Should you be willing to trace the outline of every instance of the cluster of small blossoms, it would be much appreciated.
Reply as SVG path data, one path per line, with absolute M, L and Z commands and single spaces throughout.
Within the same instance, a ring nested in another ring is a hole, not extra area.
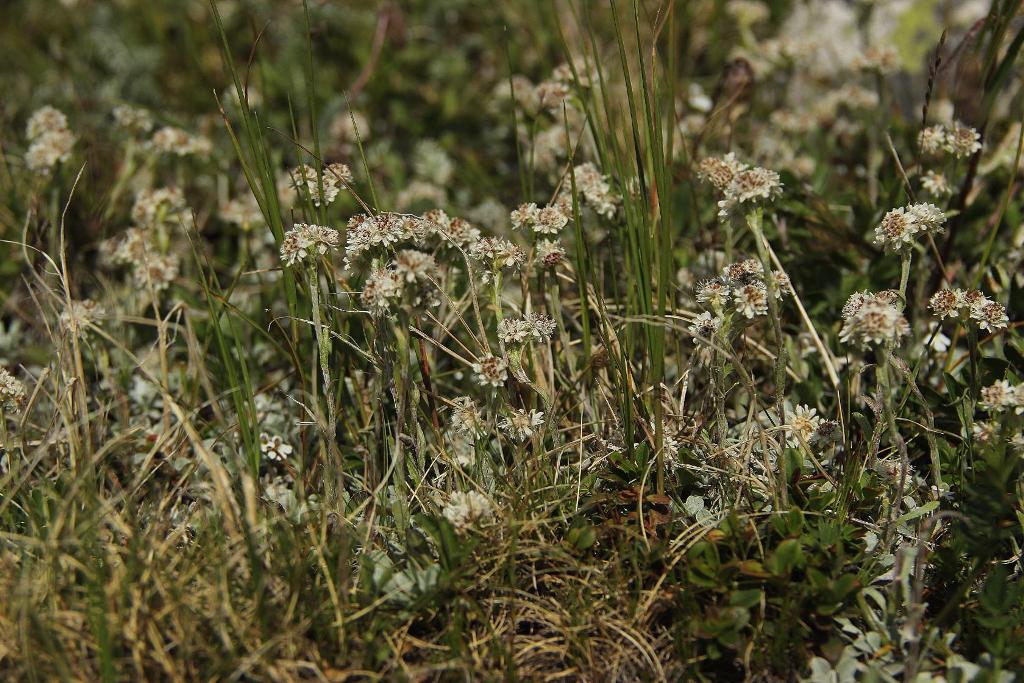
M 918 145 L 921 152 L 927 154 L 936 154 L 940 152 L 948 152 L 958 158 L 969 157 L 982 148 L 979 132 L 956 121 L 951 128 L 941 125 L 927 127 L 921 130 L 918 137 Z
M 504 417 L 498 425 L 513 441 L 521 442 L 533 436 L 544 423 L 544 413 L 537 410 L 512 409 L 508 416 Z
M 219 213 L 221 219 L 226 222 L 234 224 L 243 230 L 247 231 L 263 222 L 263 216 L 260 208 L 254 197 L 250 194 L 246 194 L 241 198 L 231 199 L 222 206 Z
M 721 157 L 706 157 L 698 164 L 697 175 L 700 180 L 710 184 L 717 190 L 724 193 L 738 173 L 746 169 L 747 165 L 741 162 L 736 158 L 735 153 L 730 152 Z
M 381 266 L 372 270 L 365 281 L 360 297 L 362 303 L 373 315 L 383 315 L 392 308 L 390 307 L 401 299 L 404 289 L 402 275 L 395 269 Z
M 564 261 L 566 257 L 565 249 L 557 242 L 550 240 L 541 240 L 537 245 L 536 249 L 537 259 L 544 268 L 554 268 Z
M 434 306 L 440 303 L 436 295 L 435 281 L 438 275 L 437 265 L 434 258 L 431 254 L 412 249 L 404 249 L 397 252 L 394 258 L 387 265 L 374 268 L 369 275 L 360 296 L 362 304 L 375 315 L 382 315 L 391 309 L 392 305 L 401 301 L 408 293 L 412 305 L 417 306 L 423 304 Z
M 817 415 L 817 410 L 804 405 L 797 405 L 789 415 L 786 426 L 786 430 L 789 436 L 788 442 L 790 446 L 797 447 L 802 443 L 819 450 L 829 446 L 838 441 L 839 431 L 839 425 L 837 421 L 823 418 Z
M 19 409 L 24 405 L 26 398 L 26 392 L 24 384 L 10 373 L 6 368 L 0 368 L 0 404 L 5 409 L 9 411 L 15 411 Z
M 90 324 L 105 313 L 104 308 L 89 298 L 84 300 L 72 300 L 69 305 L 60 313 L 59 320 L 62 329 L 70 335 L 78 337 L 84 336 Z
M 115 123 L 119 127 L 130 133 L 137 135 L 141 135 L 149 133 L 153 127 L 153 118 L 147 110 L 127 105 L 118 105 L 113 108 L 112 113 Z
M 317 257 L 324 255 L 338 247 L 340 243 L 340 236 L 337 230 L 328 227 L 308 224 L 298 223 L 292 229 L 285 233 L 280 250 L 281 259 L 285 265 L 290 267 L 302 262 L 314 262 Z
M 768 288 L 766 284 L 764 270 L 760 262 L 755 259 L 748 259 L 726 266 L 719 277 L 698 283 L 695 292 L 696 297 L 699 302 L 709 305 L 717 315 L 721 316 L 731 309 L 744 318 L 751 319 L 757 316 L 766 314 L 768 309 Z M 790 291 L 790 284 L 784 273 L 774 272 L 769 275 L 773 281 L 776 297 L 780 298 Z
M 494 237 L 482 237 L 470 246 L 469 255 L 486 266 L 488 270 L 495 273 L 505 269 L 516 270 L 526 262 L 526 255 L 520 247 L 505 239 Z M 489 280 L 486 272 L 483 279 Z
M 587 162 L 575 167 L 573 172 L 577 189 L 584 199 L 586 205 L 590 206 L 596 213 L 607 218 L 613 218 L 621 201 L 621 197 L 613 191 L 607 179 L 593 163 Z
M 150 146 L 159 153 L 170 154 L 182 157 L 193 155 L 203 157 L 208 156 L 212 151 L 212 143 L 209 138 L 199 135 L 194 135 L 180 128 L 165 126 L 155 132 L 150 141 Z
M 555 321 L 549 317 L 541 314 L 532 313 L 522 318 L 505 318 L 499 323 L 497 332 L 499 339 L 507 346 L 517 346 L 525 344 L 532 339 L 538 343 L 546 343 L 551 337 L 555 329 Z
M 976 442 L 982 445 L 994 444 L 1000 441 L 1001 435 L 1002 423 L 998 421 L 988 420 L 976 420 L 972 426 L 972 435 Z M 1024 455 L 1024 434 L 1018 429 L 1014 435 L 1012 432 L 1008 439 L 1011 449 L 1019 455 Z
M 1005 380 L 1000 380 L 989 386 L 981 389 L 981 405 L 987 412 L 994 413 L 1012 411 L 1019 415 L 1024 414 L 1024 383 L 1013 385 Z
M 951 195 L 953 190 L 944 174 L 930 170 L 925 173 L 921 180 L 921 185 L 925 192 L 935 197 L 940 198 Z
M 885 74 L 893 72 L 899 68 L 899 54 L 892 46 L 870 46 L 852 60 L 851 66 L 862 71 L 871 71 Z
M 910 331 L 909 325 L 898 307 L 900 300 L 900 294 L 893 290 L 885 290 L 877 293 L 855 292 L 848 300 L 842 310 L 843 325 L 840 332 L 840 341 L 865 348 L 873 344 L 897 343 L 901 337 L 908 335 Z
M 264 432 L 260 434 L 260 450 L 266 459 L 273 462 L 284 462 L 293 451 L 293 447 L 284 441 L 280 435 L 270 435 Z
M 539 83 L 534 91 L 535 96 L 538 104 L 545 109 L 554 114 L 560 112 L 564 101 L 569 97 L 571 91 L 569 83 L 562 80 L 550 79 Z
M 308 196 L 315 206 L 329 205 L 335 201 L 342 187 L 349 187 L 353 180 L 352 172 L 346 164 L 340 163 L 332 163 L 323 167 L 322 172 L 319 177 L 316 168 L 307 164 L 303 164 L 292 170 L 291 175 L 296 191 L 302 196 Z M 321 177 L 323 190 L 321 195 Z
M 403 240 L 421 241 L 425 228 L 422 221 L 415 218 L 393 213 L 381 213 L 376 215 L 358 214 L 350 218 L 348 222 L 345 267 L 350 269 L 357 260 L 369 253 L 383 249 L 390 249 Z
M 495 513 L 493 505 L 486 496 L 475 491 L 453 493 L 442 511 L 442 515 L 459 531 L 463 531 L 471 527 L 485 524 L 493 520 Z
M 402 249 L 397 252 L 393 261 L 393 265 L 397 272 L 402 276 L 406 283 L 429 282 L 436 277 L 438 271 L 436 261 L 432 254 L 413 249 Z
M 474 439 L 484 435 L 488 430 L 486 421 L 478 406 L 468 397 L 463 396 L 452 401 L 452 425 L 456 433 L 464 435 Z
M 488 386 L 499 387 L 503 385 L 507 379 L 507 365 L 505 360 L 492 354 L 488 353 L 480 357 L 472 366 L 476 382 L 484 387 Z
M 991 331 L 1005 328 L 1009 322 L 1004 306 L 990 299 L 978 290 L 966 290 L 958 289 L 942 289 L 931 296 L 929 306 L 941 321 L 948 317 L 957 317 L 962 321 L 972 320 L 977 322 L 980 328 Z
M 430 231 L 440 236 L 449 244 L 464 248 L 472 246 L 481 236 L 480 230 L 467 220 L 459 217 L 450 217 L 442 209 L 433 209 L 423 214 L 424 227 Z
M 30 144 L 25 157 L 27 167 L 32 171 L 41 175 L 48 175 L 59 162 L 65 162 L 69 159 L 76 140 L 75 135 L 67 128 L 67 120 L 64 114 L 51 106 L 44 106 L 35 112 L 27 122 L 26 135 Z
M 141 190 L 136 196 L 131 212 L 131 217 L 138 227 L 147 228 L 170 223 L 188 211 L 183 192 L 177 187 L 163 187 L 161 188 Z
M 569 218 L 558 203 L 539 208 L 535 203 L 521 205 L 510 213 L 510 218 L 513 228 L 517 229 L 530 230 L 537 234 L 556 235 L 567 225 Z
M 719 217 L 726 218 L 738 207 L 744 204 L 752 204 L 772 201 L 783 192 L 778 172 L 759 167 L 751 167 L 737 159 L 732 152 L 722 157 L 718 158 L 712 157 L 702 160 L 698 167 L 697 173 L 699 178 L 710 184 L 724 196 L 719 202 Z
M 894 251 L 900 251 L 910 246 L 919 235 L 935 234 L 940 232 L 946 219 L 945 214 L 935 205 L 928 203 L 919 203 L 891 210 L 886 213 L 881 222 L 876 228 L 874 242 Z
M 403 211 L 407 210 L 417 205 L 438 205 L 447 203 L 447 191 L 434 183 L 416 179 L 412 179 L 396 195 L 394 203 L 396 208 Z
M 534 86 L 530 79 L 520 74 L 511 77 L 511 94 L 515 102 L 528 114 L 535 115 L 545 109 L 556 116 L 561 117 L 563 103 L 572 104 L 567 102 L 574 83 L 584 88 L 589 87 L 594 77 L 583 61 L 575 59 L 573 66 L 563 63 L 554 69 L 550 78 Z M 509 97 L 509 83 L 498 84 L 495 95 L 500 98 Z
M 156 292 L 164 291 L 178 276 L 180 268 L 180 257 L 172 253 L 155 253 L 148 248 L 144 250 L 142 260 L 134 264 L 133 273 L 133 282 L 139 289 L 151 289 Z
M 133 283 L 137 288 L 145 290 L 163 291 L 178 275 L 180 267 L 180 257 L 173 253 L 164 254 L 154 247 L 151 230 L 140 228 L 130 228 L 114 240 L 112 248 L 103 256 L 105 260 L 114 266 L 127 266 L 132 269 Z
M 704 311 L 693 319 L 688 329 L 692 337 L 693 344 L 698 344 L 702 342 L 707 343 L 713 339 L 715 334 L 722 326 L 722 320 L 716 316 L 713 316 L 710 312 Z

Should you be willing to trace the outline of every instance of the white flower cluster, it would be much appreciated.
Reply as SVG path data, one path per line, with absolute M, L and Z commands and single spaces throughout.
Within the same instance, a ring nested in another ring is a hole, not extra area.
M 280 435 L 271 435 L 264 432 L 260 434 L 260 452 L 269 460 L 275 462 L 284 462 L 293 451 L 293 447 L 284 441 Z
M 945 214 L 935 205 L 928 203 L 918 203 L 894 209 L 887 212 L 875 230 L 874 242 L 891 250 L 899 252 L 910 246 L 919 235 L 935 234 L 940 232 L 946 219 Z
M 709 157 L 702 160 L 697 169 L 697 174 L 700 179 L 710 184 L 723 195 L 719 203 L 719 217 L 726 218 L 740 205 L 768 202 L 772 201 L 783 192 L 778 172 L 759 167 L 751 167 L 737 159 L 733 152 L 721 157 Z
M 1012 411 L 1019 415 L 1024 414 L 1024 383 L 1013 385 L 1005 380 L 1000 380 L 989 386 L 981 389 L 981 405 L 987 412 L 994 413 Z
M 124 130 L 133 134 L 144 134 L 149 133 L 152 129 L 154 124 L 150 112 L 144 109 L 127 105 L 118 105 L 113 108 L 112 113 L 116 125 Z
M 929 306 L 941 320 L 947 317 L 957 317 L 964 322 L 972 320 L 978 323 L 979 327 L 986 330 L 993 331 L 1007 327 L 1009 321 L 1004 306 L 990 299 L 977 289 L 966 290 L 958 289 L 942 289 L 931 296 Z
M 161 187 L 161 188 L 141 190 L 136 196 L 131 212 L 131 216 L 136 225 L 141 228 L 148 228 L 173 223 L 187 212 L 187 207 L 184 195 L 180 189 L 175 187 Z
M 531 230 L 536 234 L 557 235 L 568 223 L 569 217 L 564 211 L 563 206 L 558 203 L 539 208 L 534 202 L 521 205 L 511 213 L 510 217 L 513 228 L 518 229 Z
M 475 491 L 453 493 L 442 511 L 443 516 L 459 531 L 463 531 L 468 528 L 485 524 L 493 520 L 495 513 L 493 505 L 485 495 Z
M 84 336 L 90 324 L 94 323 L 97 318 L 105 313 L 104 308 L 89 298 L 84 300 L 72 300 L 69 305 L 60 313 L 59 320 L 62 329 L 70 335 L 78 337 Z
M 840 341 L 865 348 L 873 344 L 896 343 L 910 332 L 909 325 L 897 305 L 900 300 L 899 293 L 892 290 L 886 290 L 876 293 L 856 292 L 849 298 L 842 311 L 843 325 L 840 332 Z
M 511 77 L 512 98 L 524 111 L 532 116 L 544 109 L 557 117 L 561 117 L 563 103 L 572 110 L 572 104 L 568 101 L 574 85 L 588 89 L 596 76 L 583 60 L 574 58 L 572 67 L 567 63 L 561 64 L 554 69 L 550 78 L 534 85 L 528 77 L 518 74 Z M 496 98 L 508 98 L 510 85 L 506 82 L 498 85 L 495 92 Z
M 342 188 L 350 186 L 353 180 L 352 172 L 347 165 L 340 163 L 333 163 L 322 167 L 322 172 L 319 177 L 316 168 L 307 164 L 303 164 L 292 170 L 291 175 L 295 188 L 301 197 L 308 196 L 315 206 L 328 205 L 334 202 Z M 321 194 L 321 181 L 323 189 Z
M 475 439 L 485 434 L 487 430 L 486 421 L 479 407 L 468 397 L 464 396 L 453 400 L 452 405 L 452 426 L 455 432 Z
M 614 217 L 622 198 L 613 191 L 607 179 L 593 163 L 587 162 L 575 167 L 573 172 L 577 189 L 584 199 L 584 203 L 592 208 L 595 212 L 604 217 L 609 218 Z
M 212 143 L 209 138 L 199 135 L 194 135 L 180 128 L 165 126 L 156 131 L 150 141 L 151 147 L 158 152 L 183 157 L 192 155 L 206 158 L 212 151 Z
M 934 197 L 939 198 L 945 197 L 951 195 L 953 191 L 945 175 L 931 170 L 928 170 L 921 179 L 921 184 L 924 191 Z
M 698 301 L 710 306 L 718 317 L 733 311 L 747 319 L 766 314 L 768 309 L 768 288 L 766 283 L 764 270 L 760 262 L 755 259 L 748 259 L 726 266 L 719 277 L 699 283 L 696 288 L 695 294 Z M 773 272 L 770 276 L 775 286 L 776 297 L 780 298 L 791 290 L 788 279 L 782 272 Z
M 442 209 L 435 209 L 425 213 L 423 217 L 429 232 L 439 235 L 448 243 L 464 248 L 472 246 L 481 236 L 480 230 L 467 220 L 459 217 L 450 217 Z
M 429 223 L 416 217 L 384 212 L 376 215 L 358 214 L 348 220 L 345 266 L 350 270 L 358 260 L 368 255 L 379 255 L 380 251 L 393 249 L 399 242 L 408 241 L 421 244 L 429 231 Z
M 839 424 L 836 420 L 825 419 L 819 416 L 816 409 L 803 405 L 797 405 L 794 410 L 789 413 L 786 426 L 786 431 L 789 437 L 788 444 L 792 447 L 798 447 L 802 443 L 816 450 L 822 449 L 838 441 L 839 433 Z
M 260 207 L 251 193 L 246 193 L 242 197 L 229 200 L 221 207 L 219 214 L 222 220 L 236 225 L 243 230 L 247 231 L 263 222 L 263 216 Z
M 514 441 L 521 442 L 533 436 L 544 423 L 544 412 L 535 410 L 514 409 L 500 421 L 499 427 Z
M 413 305 L 425 303 L 432 306 L 439 304 L 437 297 L 432 295 L 434 291 L 434 282 L 438 274 L 436 262 L 431 254 L 412 249 L 405 249 L 397 252 L 394 258 L 387 265 L 374 268 L 366 280 L 360 296 L 363 305 L 375 315 L 382 315 L 391 309 L 392 305 L 402 300 L 406 292 L 411 294 L 410 300 Z
M 955 121 L 952 127 L 938 125 L 927 127 L 921 130 L 918 136 L 918 145 L 921 152 L 925 154 L 937 154 L 941 152 L 948 152 L 958 158 L 969 157 L 982 148 L 979 131 Z
M 526 255 L 521 248 L 508 240 L 495 237 L 482 237 L 472 244 L 469 251 L 470 256 L 484 264 L 490 271 L 495 272 L 505 269 L 517 270 L 526 262 Z
M 551 240 L 542 240 L 537 243 L 536 250 L 537 259 L 544 268 L 554 268 L 566 259 L 566 251 L 558 242 Z
M 67 120 L 64 114 L 51 106 L 45 106 L 33 113 L 28 122 L 26 132 L 30 145 L 26 154 L 26 165 L 32 171 L 41 175 L 48 175 L 58 163 L 69 161 L 76 139 L 67 126 Z
M 180 257 L 173 253 L 162 253 L 152 239 L 153 231 L 145 228 L 136 227 L 129 229 L 112 241 L 113 246 L 104 257 L 109 263 L 119 266 L 127 266 L 132 269 L 133 281 L 136 287 L 141 290 L 152 290 L 156 292 L 165 290 L 178 275 L 180 267 Z
M 6 368 L 0 368 L 0 404 L 5 409 L 10 411 L 19 410 L 26 400 L 26 392 L 24 384 L 10 373 Z
M 323 226 L 301 223 L 297 223 L 292 229 L 285 233 L 280 250 L 281 259 L 285 265 L 290 267 L 303 262 L 312 262 L 319 256 L 324 255 L 338 247 L 340 243 L 340 236 L 337 230 Z
M 551 337 L 555 329 L 555 322 L 550 317 L 540 314 L 532 313 L 522 318 L 505 318 L 498 324 L 498 337 L 505 344 L 509 346 L 518 346 L 526 344 L 531 339 L 538 343 L 546 343 Z
M 502 386 L 507 379 L 507 365 L 504 359 L 488 353 L 480 357 L 472 366 L 476 381 L 482 386 L 489 386 L 498 387 Z

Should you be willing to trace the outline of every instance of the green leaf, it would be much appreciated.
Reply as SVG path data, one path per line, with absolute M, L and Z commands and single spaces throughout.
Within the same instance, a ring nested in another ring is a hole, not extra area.
M 777 576 L 785 575 L 804 562 L 804 555 L 799 541 L 795 539 L 787 539 L 782 542 L 771 555 L 766 564 L 767 569 L 773 574 Z

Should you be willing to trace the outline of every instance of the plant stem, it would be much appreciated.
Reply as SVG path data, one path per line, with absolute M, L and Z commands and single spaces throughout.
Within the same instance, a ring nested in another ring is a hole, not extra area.
M 776 343 L 776 355 L 774 366 L 775 403 L 779 426 L 786 425 L 785 402 L 785 392 L 787 355 L 781 323 L 778 288 L 773 276 L 766 238 L 763 233 L 763 210 L 759 208 L 747 214 L 746 222 L 753 235 L 762 266 L 767 292 L 768 308 Z M 782 481 L 782 501 L 784 505 L 788 504 L 788 467 L 784 446 L 780 450 L 779 464 Z
M 337 418 L 331 379 L 330 366 L 331 342 L 329 332 L 322 322 L 319 295 L 319 280 L 316 264 L 312 263 L 309 268 L 308 274 L 312 305 L 312 317 L 318 345 L 319 364 L 323 380 L 324 399 L 327 405 L 327 425 L 321 425 L 322 437 L 327 445 L 329 472 L 325 472 L 324 483 L 328 501 L 332 504 L 336 504 L 343 484 L 342 462 L 334 434 Z

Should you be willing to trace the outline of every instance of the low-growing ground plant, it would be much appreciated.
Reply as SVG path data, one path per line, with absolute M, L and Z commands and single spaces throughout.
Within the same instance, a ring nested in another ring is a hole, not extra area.
M 1024 372 L 1023 73 L 1024 5 L 1021 0 L 882 2 L 867 0 L 634 0 L 331 2 L 324 0 L 9 0 L 0 6 L 0 284 L 0 672 L 5 680 L 262 680 L 905 681 L 1013 681 L 1024 672 Z

